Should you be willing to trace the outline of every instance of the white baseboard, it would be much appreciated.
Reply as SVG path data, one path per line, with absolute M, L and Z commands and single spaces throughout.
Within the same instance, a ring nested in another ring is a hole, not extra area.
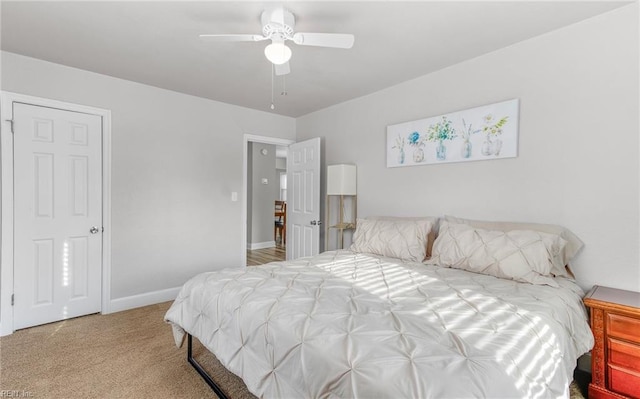
M 109 308 L 107 313 L 117 312 L 154 304 L 175 300 L 179 292 L 182 287 L 176 287 L 167 289 L 140 294 L 122 298 L 114 299 L 110 301 Z
M 272 248 L 276 246 L 276 245 L 275 241 L 266 241 L 268 242 L 254 243 L 249 243 L 248 245 L 248 249 L 251 250 L 263 249 L 268 248 Z

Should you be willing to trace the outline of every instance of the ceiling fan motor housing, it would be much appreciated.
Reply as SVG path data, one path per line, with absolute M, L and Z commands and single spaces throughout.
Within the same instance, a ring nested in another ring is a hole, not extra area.
M 261 20 L 263 27 L 262 31 L 264 36 L 270 39 L 291 40 L 294 33 L 293 28 L 295 25 L 295 18 L 292 13 L 282 8 L 277 8 L 270 10 L 265 10 L 261 16 Z

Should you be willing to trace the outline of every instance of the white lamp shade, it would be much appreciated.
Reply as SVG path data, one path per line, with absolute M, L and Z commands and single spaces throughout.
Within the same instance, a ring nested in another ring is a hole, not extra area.
M 327 195 L 356 195 L 357 193 L 356 165 L 339 164 L 341 165 L 329 165 L 327 171 Z
M 285 63 L 289 61 L 292 55 L 291 49 L 282 42 L 273 42 L 273 43 L 265 47 L 264 52 L 267 59 L 271 62 L 276 65 L 280 65 Z

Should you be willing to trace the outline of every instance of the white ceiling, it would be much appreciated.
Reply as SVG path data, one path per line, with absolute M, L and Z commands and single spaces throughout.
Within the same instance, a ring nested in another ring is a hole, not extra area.
M 418 77 L 448 66 L 582 20 L 629 3 L 629 1 L 493 1 L 338 2 L 334 1 L 297 2 L 228 2 L 72 1 L 5 1 L 1 1 L 1 45 L 3 50 L 154 86 L 237 105 L 296 117 Z M 200 33 L 261 33 L 260 15 L 263 9 L 281 4 L 296 15 L 296 32 L 317 32 L 352 33 L 356 36 L 354 48 L 348 50 L 292 45 L 291 74 L 286 76 L 286 96 L 280 95 L 284 83 L 281 77 L 275 79 L 275 110 L 271 111 L 271 66 L 262 53 L 266 43 L 204 43 L 197 38 Z

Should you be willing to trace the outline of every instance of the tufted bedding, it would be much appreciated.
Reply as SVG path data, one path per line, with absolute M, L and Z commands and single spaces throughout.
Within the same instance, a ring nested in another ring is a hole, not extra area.
M 198 275 L 185 284 L 165 318 L 172 326 L 176 344 L 181 346 L 185 333 L 190 333 L 205 345 L 225 367 L 242 378 L 250 391 L 259 397 L 276 398 L 461 398 L 475 397 L 516 398 L 569 397 L 568 390 L 577 358 L 592 347 L 593 341 L 581 299 L 583 293 L 574 281 L 563 277 L 555 278 L 559 287 L 527 284 L 459 270 L 343 250 L 326 252 L 314 257 L 241 269 L 229 269 Z

